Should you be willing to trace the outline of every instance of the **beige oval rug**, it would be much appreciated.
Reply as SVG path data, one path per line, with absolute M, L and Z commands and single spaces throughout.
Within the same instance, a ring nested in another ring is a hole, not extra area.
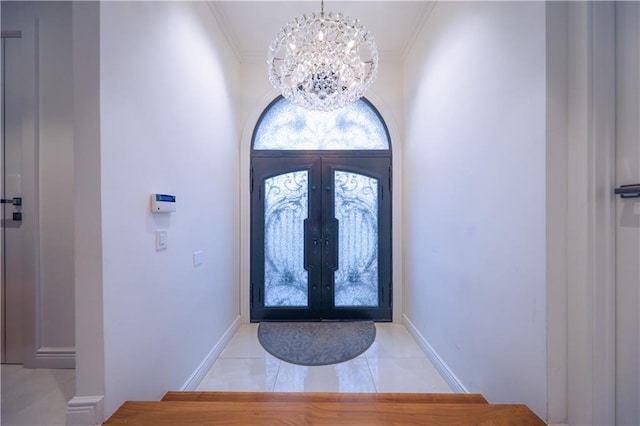
M 308 366 L 316 366 L 340 363 L 356 357 L 366 351 L 375 340 L 376 330 L 373 321 L 346 321 L 344 322 L 261 322 L 258 329 L 258 339 L 265 350 L 274 356 L 289 363 Z

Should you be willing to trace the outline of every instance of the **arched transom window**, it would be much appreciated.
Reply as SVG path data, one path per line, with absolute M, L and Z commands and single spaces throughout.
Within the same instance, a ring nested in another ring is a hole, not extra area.
M 295 105 L 280 96 L 267 108 L 262 116 L 254 134 L 254 150 L 389 150 L 390 146 L 388 134 L 383 122 L 377 112 L 368 101 L 361 99 L 342 109 L 328 112 L 310 111 Z

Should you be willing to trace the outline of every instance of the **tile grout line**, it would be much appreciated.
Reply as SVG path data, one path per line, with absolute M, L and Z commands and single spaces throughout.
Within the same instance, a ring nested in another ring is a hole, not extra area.
M 379 393 L 378 386 L 373 376 L 373 373 L 371 367 L 369 363 L 369 359 L 365 354 L 365 358 L 368 372 L 369 372 L 373 385 L 374 385 L 375 393 Z
M 273 384 L 273 385 L 270 392 L 275 392 L 275 389 L 279 375 L 282 364 L 282 360 L 278 360 L 278 367 Z
M 267 352 L 262 345 L 258 337 L 258 331 L 256 326 L 255 333 L 252 329 L 250 333 L 252 337 L 257 343 L 265 352 L 264 357 L 265 362 L 267 362 L 268 357 L 273 356 Z M 275 392 L 275 388 L 279 377 L 280 370 L 283 362 L 275 357 L 273 359 L 278 361 L 277 371 L 276 372 L 273 383 L 270 390 L 266 390 L 269 392 Z M 267 373 L 267 369 L 265 366 L 265 376 Z
M 380 338 L 379 331 L 380 331 L 377 326 L 376 329 L 376 335 L 374 339 L 374 341 L 370 346 L 364 353 L 364 357 L 366 361 L 367 367 L 368 370 L 373 384 L 374 385 L 375 393 L 379 393 L 379 387 L 374 377 L 372 369 L 370 363 L 370 359 L 368 355 L 367 354 L 373 345 L 375 345 L 379 338 Z

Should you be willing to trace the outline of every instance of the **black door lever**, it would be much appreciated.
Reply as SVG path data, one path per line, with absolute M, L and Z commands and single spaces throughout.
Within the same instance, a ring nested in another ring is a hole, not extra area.
M 20 197 L 15 197 L 11 199 L 0 199 L 0 203 L 3 204 L 11 204 L 14 206 L 22 206 L 22 198 Z
M 621 198 L 640 198 L 640 184 L 632 184 L 630 185 L 622 185 L 614 190 L 614 193 L 621 196 Z

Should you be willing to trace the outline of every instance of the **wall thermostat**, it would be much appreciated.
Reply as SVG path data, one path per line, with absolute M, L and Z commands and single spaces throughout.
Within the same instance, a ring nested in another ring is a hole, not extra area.
M 151 194 L 151 211 L 156 213 L 176 212 L 176 196 L 172 195 L 162 194 Z

